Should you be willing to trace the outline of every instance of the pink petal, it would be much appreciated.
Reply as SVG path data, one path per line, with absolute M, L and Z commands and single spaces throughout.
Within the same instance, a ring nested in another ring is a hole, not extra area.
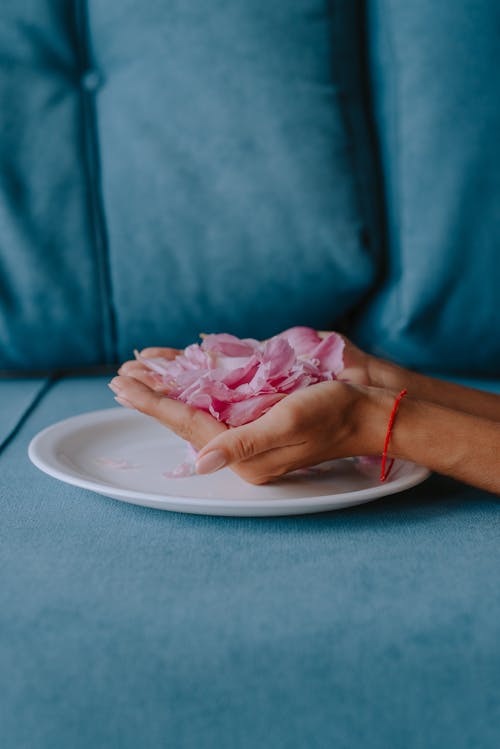
M 117 459 L 101 457 L 96 459 L 96 462 L 100 464 L 111 468 L 123 470 L 140 468 L 140 466 L 132 463 L 126 459 Z
M 168 373 L 168 366 L 172 363 L 168 360 L 163 358 L 147 358 L 142 356 L 138 351 L 134 351 L 135 358 L 140 362 L 153 371 L 163 375 Z
M 217 357 L 217 368 L 211 370 L 210 376 L 213 380 L 219 379 L 229 386 L 235 387 L 251 380 L 258 368 L 260 362 L 257 356 L 253 355 L 250 357 Z
M 220 411 L 220 419 L 230 426 L 239 426 L 250 422 L 258 418 L 268 411 L 269 409 L 283 397 L 278 394 L 272 394 L 256 396 L 236 403 L 228 404 Z
M 241 339 L 229 334 L 211 334 L 204 337 L 201 347 L 204 351 L 208 351 L 233 357 L 250 356 L 260 349 L 261 344 L 257 341 L 253 339 Z
M 294 364 L 296 359 L 296 353 L 291 345 L 286 339 L 279 337 L 275 337 L 266 342 L 263 352 L 262 359 L 263 365 L 268 365 L 267 371 L 269 379 L 276 377 L 285 375 Z
M 181 355 L 176 358 L 185 369 L 195 368 L 208 369 L 209 367 L 210 361 L 205 351 L 197 344 L 193 344 L 184 349 Z
M 311 376 L 300 369 L 298 369 L 279 384 L 278 391 L 281 393 L 289 394 L 297 390 L 317 383 L 321 381 L 320 377 Z
M 162 475 L 166 478 L 172 479 L 173 478 L 184 478 L 192 476 L 196 473 L 194 465 L 188 462 L 185 462 L 180 464 L 173 469 L 169 471 L 165 471 Z
M 164 472 L 163 475 L 166 478 L 183 478 L 195 475 L 196 471 L 195 468 L 195 464 L 198 452 L 189 442 L 186 442 L 185 460 L 173 469 L 169 471 Z
M 322 340 L 312 328 L 296 327 L 269 339 L 264 345 L 253 339 L 240 339 L 228 334 L 215 334 L 206 336 L 201 345 L 193 344 L 189 346 L 172 361 L 159 358 L 146 359 L 137 354 L 137 358 L 161 377 L 166 395 L 209 413 L 215 418 L 232 426 L 247 423 L 262 415 L 284 395 L 325 380 L 333 379 L 343 368 L 343 340 L 334 333 Z
M 276 338 L 282 338 L 288 341 L 294 350 L 297 356 L 307 354 L 317 346 L 321 339 L 315 330 L 305 327 L 297 326 L 284 331 L 276 336 Z
M 318 359 L 322 372 L 331 372 L 336 376 L 344 369 L 343 357 L 343 353 L 345 346 L 343 339 L 339 335 L 332 333 L 321 341 L 308 355 L 313 359 Z

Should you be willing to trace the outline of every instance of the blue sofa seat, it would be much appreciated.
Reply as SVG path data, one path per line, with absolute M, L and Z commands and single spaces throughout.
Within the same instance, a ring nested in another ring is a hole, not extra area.
M 500 618 L 498 500 L 482 492 L 436 476 L 409 492 L 357 508 L 314 516 L 253 520 L 171 514 L 120 503 L 56 481 L 40 473 L 27 461 L 27 446 L 35 433 L 57 420 L 112 404 L 105 377 L 64 378 L 48 386 L 43 380 L 0 382 L 0 405 L 11 413 L 2 434 L 12 433 L 17 418 L 23 423 L 0 453 L 2 607 L 0 611 L 0 659 L 3 749 L 114 748 L 234 749 L 327 747 L 390 749 L 497 749 L 500 732 L 500 645 L 497 626 Z

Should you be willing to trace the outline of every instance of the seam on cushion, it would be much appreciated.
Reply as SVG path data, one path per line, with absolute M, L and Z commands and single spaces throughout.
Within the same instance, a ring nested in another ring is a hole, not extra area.
M 391 57 L 390 74 L 385 73 L 384 101 L 380 102 L 381 93 L 376 91 L 376 86 L 380 87 L 380 71 L 374 63 L 373 36 L 380 33 L 380 29 L 375 30 L 375 25 L 379 23 L 377 15 L 382 12 L 374 0 L 362 0 L 364 7 L 364 46 L 366 57 L 365 75 L 370 96 L 371 129 L 376 143 L 377 164 L 384 220 L 384 242 L 381 256 L 384 272 L 379 282 L 356 318 L 356 322 L 366 325 L 368 303 L 381 300 L 385 294 L 383 309 L 379 307 L 375 315 L 383 315 L 378 322 L 379 329 L 383 329 L 386 341 L 393 338 L 394 323 L 403 319 L 404 297 L 401 281 L 402 264 L 401 227 L 401 201 L 400 114 L 399 110 L 400 88 L 400 78 L 392 14 L 387 12 L 384 16 L 383 42 L 378 39 L 376 43 L 383 45 L 386 57 Z M 367 340 L 362 332 L 361 346 L 368 346 L 373 353 L 386 356 L 387 352 L 377 344 Z M 392 284 L 395 276 L 399 281 L 389 289 L 388 282 Z M 391 149 L 389 165 L 387 156 L 388 143 Z M 387 327 L 387 313 L 393 322 Z M 396 236 L 394 230 L 396 225 L 398 229 Z M 390 112 L 387 116 L 387 106 Z
M 372 90 L 369 68 L 366 0 L 330 0 L 332 13 L 333 62 L 334 74 L 339 80 L 341 92 L 340 103 L 346 133 L 352 149 L 351 163 L 355 181 L 358 203 L 362 217 L 363 227 L 366 237 L 360 236 L 360 241 L 373 259 L 375 268 L 375 279 L 351 316 L 353 320 L 357 319 L 379 289 L 387 273 L 387 222 L 385 189 L 380 149 L 374 116 Z
M 87 0 L 75 0 L 75 18 L 79 74 L 81 78 L 80 92 L 82 107 L 83 131 L 83 148 L 90 207 L 90 215 L 98 277 L 104 350 L 106 364 L 117 363 L 117 345 L 116 312 L 113 297 L 109 250 L 109 243 L 104 206 L 101 181 L 101 165 L 96 104 L 96 92 L 99 88 L 100 74 L 96 66 L 91 45 L 88 19 Z M 85 76 L 92 76 L 97 83 L 93 86 L 83 85 Z
M 49 376 L 41 385 L 21 414 L 12 428 L 0 442 L 0 455 L 13 440 L 27 420 L 50 389 L 57 380 L 58 376 Z
M 397 35 L 394 28 L 392 15 L 388 13 L 383 17 L 386 22 L 385 42 L 392 55 L 391 77 L 388 82 L 390 90 L 389 104 L 392 109 L 392 113 L 388 137 L 392 140 L 391 160 L 394 167 L 390 169 L 387 160 L 387 144 L 385 151 L 385 170 L 392 183 L 390 196 L 392 211 L 390 218 L 391 224 L 391 234 L 388 238 L 391 243 L 391 263 L 397 274 L 397 283 L 393 291 L 394 295 L 398 318 L 407 320 L 409 316 L 403 286 L 403 246 L 402 235 L 404 230 L 402 207 L 403 203 L 402 194 L 404 183 L 402 178 L 401 155 L 402 151 L 401 126 L 401 111 L 400 107 L 401 99 L 401 67 L 398 63 Z M 394 243 L 394 216 L 397 220 L 398 232 L 396 242 Z M 395 186 L 394 185 L 394 175 L 396 175 Z

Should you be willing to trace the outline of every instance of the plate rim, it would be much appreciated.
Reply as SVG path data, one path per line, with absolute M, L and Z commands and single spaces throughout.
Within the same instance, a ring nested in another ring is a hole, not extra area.
M 294 508 L 303 508 L 309 498 L 311 503 L 311 512 L 321 511 L 312 509 L 312 505 L 317 506 L 327 505 L 327 509 L 336 509 L 330 505 L 346 502 L 353 506 L 382 498 L 411 488 L 425 481 L 431 474 L 430 470 L 411 461 L 397 461 L 412 467 L 413 471 L 411 475 L 398 478 L 383 484 L 357 490 L 313 497 L 274 498 L 264 500 L 210 497 L 210 511 L 207 507 L 207 499 L 203 498 L 141 492 L 87 479 L 61 470 L 43 458 L 44 442 L 51 433 L 72 426 L 84 428 L 86 422 L 95 423 L 95 419 L 106 422 L 109 417 L 116 419 L 130 418 L 130 412 L 119 407 L 111 407 L 82 413 L 57 421 L 38 432 L 31 440 L 28 447 L 28 456 L 33 465 L 46 474 L 65 483 L 122 501 L 144 506 L 144 502 L 153 502 L 157 505 L 172 503 L 185 505 L 186 509 L 205 509 L 205 514 L 214 514 L 214 510 L 254 510 L 258 512 L 260 508 L 285 510 L 282 514 L 293 514 Z M 152 418 L 142 414 L 146 418 Z

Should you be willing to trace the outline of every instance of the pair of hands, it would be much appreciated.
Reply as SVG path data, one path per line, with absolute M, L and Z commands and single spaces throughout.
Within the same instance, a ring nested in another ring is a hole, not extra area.
M 370 357 L 346 340 L 344 355 L 345 367 L 341 380 L 316 384 L 286 396 L 265 414 L 252 423 L 230 429 L 207 413 L 170 398 L 160 392 L 161 387 L 139 361 L 126 361 L 110 384 L 118 403 L 151 416 L 189 442 L 199 451 L 196 466 L 197 473 L 209 473 L 228 465 L 243 479 L 253 484 L 263 484 L 276 479 L 288 472 L 332 459 L 380 452 L 382 447 L 374 423 L 376 419 L 370 375 Z M 148 348 L 141 353 L 146 357 L 175 358 L 179 351 L 169 348 Z

